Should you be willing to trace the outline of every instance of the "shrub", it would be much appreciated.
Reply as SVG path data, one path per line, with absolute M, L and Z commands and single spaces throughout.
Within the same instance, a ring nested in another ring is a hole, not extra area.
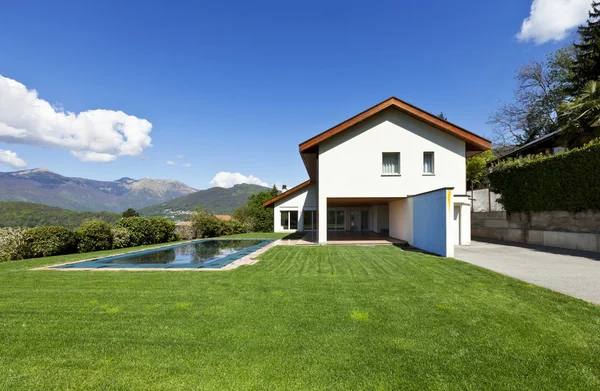
M 96 251 L 112 249 L 113 238 L 110 225 L 104 221 L 100 220 L 90 220 L 82 224 L 77 231 L 78 239 L 78 251 L 82 253 Z
M 138 217 L 130 217 L 126 218 L 122 218 L 115 223 L 115 227 L 122 228 L 126 228 L 130 234 L 130 246 L 136 246 L 153 244 L 155 239 L 155 230 L 149 219 Z
M 239 221 L 235 219 L 233 219 L 229 221 L 222 221 L 221 224 L 221 235 L 229 235 L 238 234 L 246 232 L 246 230 L 243 224 Z
M 74 231 L 64 227 L 54 226 L 44 226 L 28 229 L 23 236 L 24 243 L 23 258 L 31 258 L 68 254 L 77 252 L 77 236 Z
M 275 186 L 268 191 L 264 191 L 250 196 L 246 204 L 237 209 L 233 214 L 234 219 L 240 221 L 246 229 L 247 231 L 260 232 L 273 232 L 274 211 L 273 208 L 267 208 L 263 207 L 263 203 L 277 196 L 279 193 Z
M 583 147 L 555 155 L 539 155 L 503 161 L 492 167 L 489 177 L 491 189 L 501 195 L 499 201 L 508 212 L 566 210 L 564 211 L 600 210 L 600 140 L 596 140 Z
M 24 257 L 24 235 L 28 229 L 26 228 L 0 228 L 0 262 L 23 259 Z
M 153 217 L 148 219 L 154 228 L 154 234 L 153 243 L 164 243 L 172 241 L 178 240 L 178 236 L 176 233 L 176 224 L 164 218 L 160 217 Z
M 127 228 L 117 227 L 112 227 L 111 232 L 113 239 L 112 245 L 114 249 L 129 247 L 131 244 L 131 236 L 130 232 Z
M 195 239 L 197 238 L 196 231 L 191 222 L 181 222 L 176 225 L 176 233 L 180 239 L 189 240 Z
M 197 211 L 192 214 L 191 219 L 191 224 L 196 238 L 201 238 L 214 237 L 221 236 L 222 228 L 222 224 L 220 220 L 215 216 L 211 213 L 202 209 L 203 208 L 198 208 Z

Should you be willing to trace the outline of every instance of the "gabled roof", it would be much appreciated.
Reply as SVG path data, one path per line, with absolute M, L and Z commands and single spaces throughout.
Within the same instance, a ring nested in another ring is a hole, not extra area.
M 541 144 L 547 141 L 554 141 L 554 139 L 558 138 L 560 134 L 560 130 L 557 130 L 534 140 L 511 150 L 511 151 L 489 162 L 490 163 L 494 162 L 498 160 L 503 159 L 517 155 L 521 152 L 529 148 L 538 144 Z
M 272 206 L 278 201 L 283 199 L 307 187 L 311 184 L 311 180 L 310 179 L 288 190 L 269 200 L 263 203 L 263 207 L 267 207 Z
M 392 97 L 341 123 L 300 144 L 299 147 L 300 153 L 315 151 L 318 144 L 355 125 L 375 115 L 388 108 L 394 108 L 419 120 L 429 125 L 456 137 L 464 141 L 467 145 L 467 151 L 483 151 L 491 148 L 491 142 L 465 129 L 451 123 L 395 97 Z

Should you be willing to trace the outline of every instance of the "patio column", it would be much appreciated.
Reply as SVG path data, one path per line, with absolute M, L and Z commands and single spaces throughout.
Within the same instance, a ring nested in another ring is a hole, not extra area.
M 319 197 L 318 208 L 318 242 L 324 244 L 327 242 L 327 197 Z

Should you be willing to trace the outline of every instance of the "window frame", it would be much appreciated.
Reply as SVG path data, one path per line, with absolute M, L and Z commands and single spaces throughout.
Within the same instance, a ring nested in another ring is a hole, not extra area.
M 296 231 L 298 230 L 300 215 L 299 211 L 294 209 L 283 209 L 285 210 L 280 210 L 280 228 L 284 231 Z M 291 228 L 292 224 L 292 218 L 291 213 L 296 213 L 296 226 L 295 228 Z M 284 219 L 282 218 L 284 213 L 287 214 L 287 225 L 284 227 L 283 223 Z
M 381 157 L 381 176 L 401 176 L 401 171 L 402 167 L 401 160 L 401 152 L 382 152 Z M 384 160 L 384 156 L 387 155 L 396 155 L 397 157 L 397 172 L 395 173 L 385 173 L 383 172 Z
M 308 232 L 316 231 L 317 229 L 317 217 L 318 215 L 316 210 L 312 209 L 305 209 L 302 211 L 303 231 Z M 311 229 L 307 229 L 306 222 L 306 218 L 309 214 L 311 217 Z
M 433 151 L 425 151 L 423 152 L 422 171 L 423 169 L 422 175 L 425 176 L 435 176 L 435 152 Z M 426 172 L 425 169 L 425 156 L 428 154 L 432 155 L 431 156 L 431 172 Z

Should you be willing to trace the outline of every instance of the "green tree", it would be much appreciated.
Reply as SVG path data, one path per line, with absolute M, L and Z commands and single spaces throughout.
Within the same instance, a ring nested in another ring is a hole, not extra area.
M 568 147 L 576 147 L 581 146 L 594 139 L 600 137 L 600 81 L 588 81 L 578 95 L 573 99 L 560 105 L 561 114 L 560 119 L 562 136 Z
M 247 231 L 254 232 L 273 232 L 273 209 L 263 207 L 263 204 L 267 201 L 277 196 L 280 193 L 274 185 L 273 188 L 267 191 L 263 191 L 250 196 L 246 205 L 239 208 L 234 211 L 233 217 L 241 222 Z
M 488 150 L 468 158 L 466 164 L 466 168 L 467 188 L 472 189 L 481 187 L 484 183 L 487 172 L 487 163 L 495 159 L 495 156 L 491 150 Z
M 574 45 L 576 50 L 575 59 L 572 70 L 572 93 L 576 93 L 584 88 L 588 81 L 595 81 L 599 79 L 600 75 L 600 3 L 594 1 L 592 4 L 592 9 L 589 13 L 589 17 L 586 23 L 578 28 L 579 42 Z
M 222 230 L 222 222 L 212 213 L 206 210 L 201 207 L 197 207 L 196 211 L 192 214 L 190 219 L 192 227 L 194 231 L 193 237 L 200 238 L 216 237 L 221 236 Z
M 134 209 L 133 208 L 129 208 L 121 214 L 123 218 L 136 217 L 140 217 L 139 213 Z
M 445 113 L 441 112 L 436 116 L 439 118 L 445 121 L 449 120 L 448 119 L 444 114 Z

